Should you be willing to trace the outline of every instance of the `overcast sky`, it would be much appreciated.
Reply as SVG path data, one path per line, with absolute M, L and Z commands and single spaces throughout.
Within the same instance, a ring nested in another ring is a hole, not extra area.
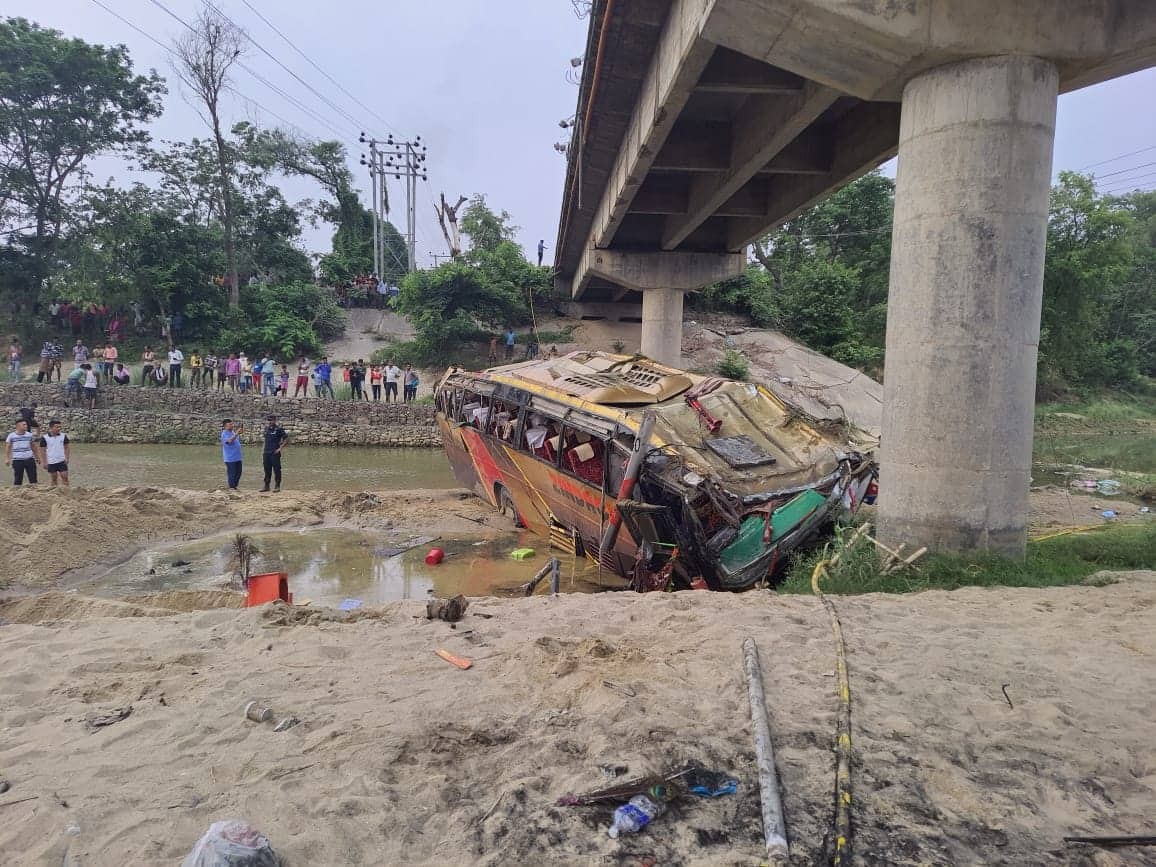
M 429 253 L 446 253 L 431 203 L 438 195 L 484 193 L 492 207 L 509 211 L 520 228 L 519 240 L 530 254 L 541 237 L 551 246 L 555 239 L 565 164 L 552 145 L 566 137 L 557 122 L 574 113 L 578 87 L 565 80 L 569 58 L 583 54 L 587 21 L 576 19 L 569 0 L 312 0 L 214 0 L 217 6 L 246 29 L 252 38 L 319 92 L 359 122 L 355 123 L 324 103 L 254 46 L 244 62 L 318 115 L 314 118 L 243 71 L 237 73 L 236 88 L 245 96 L 230 105 L 231 120 L 285 126 L 276 115 L 315 137 L 344 140 L 361 185 L 368 190 L 367 178 L 358 164 L 357 132 L 419 136 L 429 147 L 428 182 L 418 185 L 418 264 L 430 263 Z M 1156 88 L 1156 70 L 1150 70 L 1060 97 L 1054 169 L 1082 169 L 1144 148 L 1148 150 L 1094 168 L 1108 191 L 1156 187 L 1156 113 L 1150 109 Z M 203 123 L 183 99 L 166 51 L 90 0 L 3 0 L 3 14 L 21 16 L 91 42 L 127 45 L 137 69 L 155 68 L 170 82 L 165 114 L 151 126 L 154 139 L 185 139 L 206 134 Z M 186 21 L 195 16 L 200 0 L 101 0 L 105 5 L 166 45 L 183 29 L 156 4 L 162 3 Z M 379 121 L 339 90 L 254 13 L 256 9 L 337 82 L 389 124 Z M 393 221 L 404 230 L 404 182 L 389 181 Z M 296 178 L 280 184 L 291 201 L 320 194 L 310 183 Z M 306 230 L 305 243 L 312 252 L 329 250 L 330 227 Z M 98 179 L 115 172 L 123 182 L 129 177 L 114 164 L 100 163 Z

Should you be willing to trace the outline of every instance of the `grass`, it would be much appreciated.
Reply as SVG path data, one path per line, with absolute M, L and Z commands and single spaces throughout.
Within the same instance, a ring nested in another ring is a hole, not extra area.
M 903 593 L 934 589 L 951 590 L 971 586 L 1046 587 L 1078 584 L 1089 575 L 1102 570 L 1156 569 L 1156 523 L 1149 521 L 1135 524 L 1109 524 L 1091 531 L 1028 542 L 1027 557 L 1022 561 L 994 556 L 930 555 L 914 566 L 890 575 L 880 574 L 878 556 L 870 543 L 860 542 L 821 584 L 826 592 L 840 594 L 883 593 Z M 785 582 L 777 589 L 782 593 L 811 593 L 811 575 L 815 565 L 824 555 L 824 550 L 809 550 L 794 557 Z M 838 537 L 830 547 L 833 552 L 840 543 Z
M 1074 427 L 1094 427 L 1099 428 L 1133 424 L 1138 421 L 1156 422 L 1156 398 L 1150 396 L 1128 395 L 1102 397 L 1086 401 L 1036 404 L 1035 417 L 1037 431 L 1058 430 L 1068 430 Z M 1057 413 L 1076 415 L 1083 417 L 1078 420 L 1061 416 L 1057 417 Z
M 539 330 L 537 334 L 539 345 L 564 344 L 571 343 L 576 326 L 571 325 L 555 330 Z M 529 335 L 526 335 L 524 339 L 529 341 Z

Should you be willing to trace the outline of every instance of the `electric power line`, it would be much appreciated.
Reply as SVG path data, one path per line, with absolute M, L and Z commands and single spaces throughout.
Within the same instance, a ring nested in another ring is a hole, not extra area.
M 1152 150 L 1156 150 L 1156 144 L 1127 153 L 1088 165 L 1083 167 L 1082 171 L 1102 165 L 1108 164 L 1114 162 Z
M 1119 175 L 1126 174 L 1145 168 L 1156 166 L 1156 161 L 1152 161 L 1147 163 L 1142 164 L 1125 169 L 1115 171 L 1096 176 L 1099 180 Z
M 163 42 L 108 6 L 100 0 L 91 1 L 123 23 L 161 48 L 175 58 L 179 59 L 171 46 Z M 307 135 L 313 135 L 294 123 L 285 119 L 255 99 L 241 92 L 230 85 L 227 89 L 235 95 L 251 103 L 271 116 Z M 307 108 L 296 102 L 274 85 L 263 80 L 266 85 L 313 119 L 336 133 L 332 126 L 326 123 Z M 189 25 L 161 4 L 155 3 L 184 26 L 190 29 Z
M 313 60 L 263 14 L 247 0 L 241 0 L 244 4 L 314 68 L 360 107 L 375 117 L 388 129 L 396 135 L 402 135 L 393 127 L 379 114 L 351 93 Z
M 244 34 L 245 38 L 270 59 L 339 115 L 343 117 L 357 129 L 362 126 L 361 121 L 341 108 L 302 78 L 268 50 L 257 40 L 235 22 L 210 0 L 202 0 L 206 5 Z

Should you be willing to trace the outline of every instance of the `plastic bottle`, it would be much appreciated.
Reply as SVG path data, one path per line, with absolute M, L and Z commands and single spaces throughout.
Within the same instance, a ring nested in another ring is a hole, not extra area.
M 608 829 L 608 835 L 612 838 L 617 838 L 622 832 L 631 833 L 637 833 L 659 815 L 665 812 L 666 806 L 662 801 L 655 801 L 645 795 L 637 795 L 628 802 L 615 810 L 612 824 Z

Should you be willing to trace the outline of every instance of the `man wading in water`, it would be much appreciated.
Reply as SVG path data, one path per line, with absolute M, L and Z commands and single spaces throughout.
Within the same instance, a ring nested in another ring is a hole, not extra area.
M 274 492 L 280 492 L 282 480 L 281 452 L 288 438 L 286 431 L 278 425 L 276 416 L 270 415 L 267 419 L 267 426 L 264 431 L 263 465 L 264 473 L 264 485 L 260 492 L 269 492 L 271 477 L 275 480 Z

